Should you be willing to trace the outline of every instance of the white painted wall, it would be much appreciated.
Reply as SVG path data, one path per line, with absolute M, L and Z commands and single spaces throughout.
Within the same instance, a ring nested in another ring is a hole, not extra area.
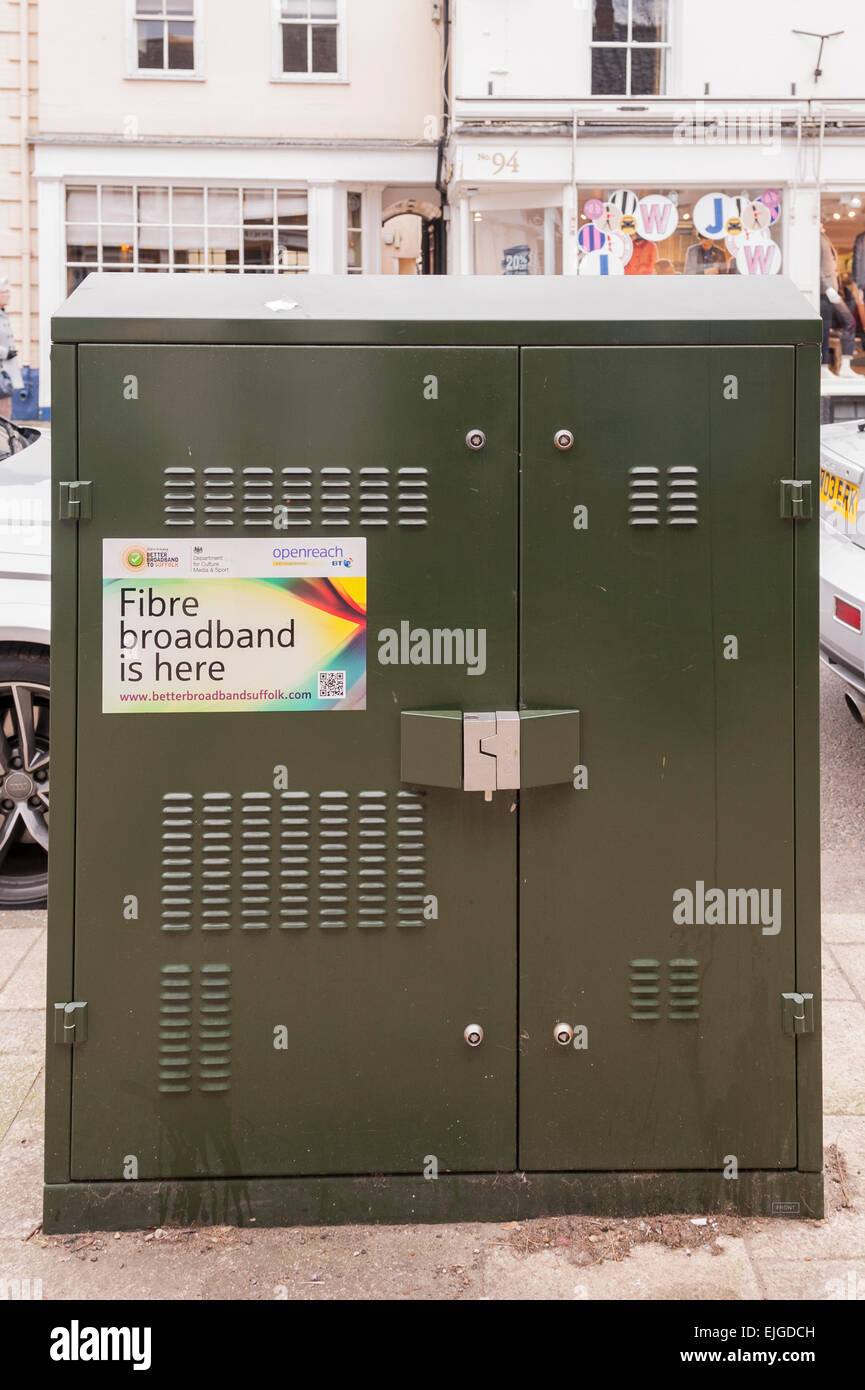
M 799 97 L 841 98 L 864 97 L 865 7 L 861 0 L 724 0 L 724 4 L 710 4 L 700 0 L 670 0 L 672 57 L 669 96 L 688 98 L 702 96 L 707 82 L 714 97 L 789 98 L 793 82 Z M 494 95 L 577 99 L 589 95 L 592 0 L 455 0 L 454 93 L 457 98 L 486 97 L 491 81 Z M 794 36 L 793 28 L 824 32 L 844 30 L 844 36 L 826 42 L 822 63 L 823 76 L 817 85 L 813 79 L 819 40 Z
M 433 23 L 430 0 L 344 0 L 347 54 L 345 80 L 275 81 L 273 0 L 200 0 L 202 49 L 201 79 L 130 75 L 129 44 L 131 0 L 89 0 L 83 5 L 64 0 L 39 0 L 40 124 L 42 132 L 122 134 L 132 128 L 140 135 L 176 135 L 217 138 L 268 137 L 423 140 L 429 133 L 426 117 L 440 112 L 441 25 Z

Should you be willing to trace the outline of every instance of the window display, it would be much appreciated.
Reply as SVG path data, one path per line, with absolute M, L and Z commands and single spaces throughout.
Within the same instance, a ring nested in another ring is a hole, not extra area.
M 781 198 L 778 190 L 766 189 L 754 194 L 696 190 L 642 191 L 620 188 L 613 191 L 593 190 L 581 195 L 578 273 L 583 275 L 708 274 L 766 275 L 780 272 L 781 250 L 772 232 L 780 216 Z

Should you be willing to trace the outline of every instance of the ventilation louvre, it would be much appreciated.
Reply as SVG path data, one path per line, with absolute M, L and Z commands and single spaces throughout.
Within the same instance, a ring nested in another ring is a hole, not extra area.
M 636 466 L 629 469 L 628 502 L 629 525 L 640 527 L 659 526 L 660 512 L 659 469 L 651 466 Z
M 394 489 L 390 469 L 385 465 L 355 469 L 332 465 L 315 468 L 285 465 L 278 474 L 269 466 L 250 466 L 238 471 L 231 467 L 178 466 L 165 467 L 163 474 L 163 514 L 166 527 L 247 529 L 274 532 L 310 527 L 325 530 L 360 528 L 373 530 L 389 527 L 394 521 L 401 529 L 422 529 L 429 525 L 429 470 L 421 466 L 398 467 Z
M 277 794 L 267 791 L 189 793 L 171 792 L 162 798 L 162 869 L 161 926 L 163 931 L 267 931 L 276 926 L 281 929 L 416 928 L 424 926 L 426 808 L 424 792 L 372 790 L 287 790 Z
M 691 958 L 674 958 L 667 962 L 667 994 L 666 1017 L 671 1020 L 695 1020 L 699 1018 L 699 985 L 698 960 Z M 656 1021 L 661 1019 L 661 962 L 652 958 L 630 960 L 630 1016 L 633 1021 L 649 1020 Z
M 697 959 L 679 958 L 668 961 L 669 977 L 669 991 L 668 1018 L 676 1020 L 691 1020 L 699 1018 L 699 980 Z
M 635 1021 L 660 1019 L 660 961 L 649 958 L 630 960 L 630 991 L 631 1019 Z
M 667 525 L 676 526 L 692 526 L 698 524 L 698 470 L 695 466 L 678 465 L 667 468 L 667 494 L 666 499 Z

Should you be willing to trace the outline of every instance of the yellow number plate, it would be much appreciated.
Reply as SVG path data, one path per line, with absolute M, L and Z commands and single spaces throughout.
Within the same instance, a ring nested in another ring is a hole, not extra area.
M 821 467 L 820 480 L 821 500 L 849 521 L 855 520 L 859 502 L 859 487 Z

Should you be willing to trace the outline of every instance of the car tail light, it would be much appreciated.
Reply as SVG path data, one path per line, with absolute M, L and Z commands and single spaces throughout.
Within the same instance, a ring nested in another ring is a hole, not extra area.
M 835 596 L 835 615 L 836 619 L 858 632 L 862 631 L 862 613 L 861 609 Z

